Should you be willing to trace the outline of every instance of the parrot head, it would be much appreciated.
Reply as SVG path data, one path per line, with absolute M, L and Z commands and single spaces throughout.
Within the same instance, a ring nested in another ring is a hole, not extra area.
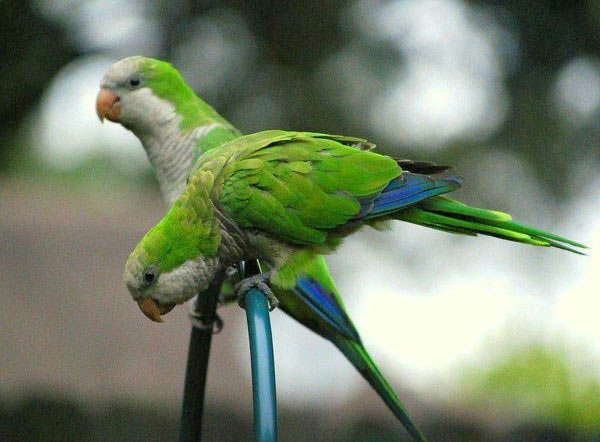
M 218 248 L 220 243 L 220 235 L 219 226 L 214 217 L 207 196 L 207 188 L 200 186 L 196 187 L 200 178 L 192 177 L 190 187 L 174 204 L 162 220 L 145 235 L 128 258 L 124 275 L 124 281 L 132 296 L 144 314 L 150 319 L 156 322 L 162 322 L 161 316 L 172 310 L 175 305 L 183 303 L 207 288 L 219 270 Z
M 140 309 L 150 320 L 157 322 L 163 322 L 161 316 L 171 311 L 177 304 L 181 304 L 208 287 L 208 280 L 204 277 L 209 272 L 203 259 L 189 259 L 168 271 L 161 271 L 161 261 L 154 258 L 144 249 L 145 244 L 141 243 L 129 257 L 124 274 L 124 280 L 133 298 L 137 302 Z
M 180 73 L 167 62 L 140 56 L 136 56 L 123 59 L 115 63 L 107 70 L 102 79 L 96 101 L 96 108 L 97 114 L 101 121 L 105 119 L 116 122 L 137 133 L 151 132 L 173 118 L 178 100 L 194 100 L 195 94 L 186 83 Z

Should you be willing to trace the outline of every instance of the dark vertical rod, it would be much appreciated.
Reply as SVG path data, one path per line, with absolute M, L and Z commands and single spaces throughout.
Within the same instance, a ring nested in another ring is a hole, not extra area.
M 197 442 L 202 440 L 202 421 L 205 391 L 211 342 L 214 328 L 210 326 L 205 329 L 192 327 L 189 346 L 184 389 L 184 393 L 179 438 L 179 442 Z M 220 284 L 209 287 L 206 291 L 199 294 L 196 300 L 195 311 L 200 313 L 203 323 L 212 325 L 215 319 L 217 303 L 220 290 Z
M 277 416 L 274 361 L 272 337 L 268 302 L 266 297 L 260 290 L 253 288 L 245 296 L 245 300 L 251 358 L 253 396 L 255 441 L 260 442 L 273 442 L 277 440 Z M 245 262 L 245 268 L 241 265 L 240 273 L 247 277 L 262 273 L 258 261 Z

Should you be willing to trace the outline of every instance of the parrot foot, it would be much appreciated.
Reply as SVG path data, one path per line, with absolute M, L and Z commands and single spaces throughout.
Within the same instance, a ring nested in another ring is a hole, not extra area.
M 190 304 L 189 314 L 189 318 L 191 323 L 194 328 L 201 330 L 212 330 L 213 334 L 217 334 L 221 332 L 224 326 L 224 322 L 220 316 L 216 312 L 214 318 L 210 319 L 205 316 L 202 311 L 201 311 L 196 308 L 197 304 L 195 301 Z
M 266 282 L 271 277 L 271 272 L 259 274 L 244 279 L 234 286 L 234 290 L 237 296 L 238 304 L 245 310 L 245 296 L 251 289 L 255 288 L 261 291 L 266 296 L 269 306 L 269 310 L 272 311 L 279 305 L 279 301 L 274 294 Z

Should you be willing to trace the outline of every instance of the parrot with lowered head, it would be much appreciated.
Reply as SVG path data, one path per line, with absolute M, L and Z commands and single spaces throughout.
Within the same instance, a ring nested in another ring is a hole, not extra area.
M 427 177 L 446 168 L 428 163 L 397 161 L 368 152 L 373 146 L 361 139 L 282 132 L 265 132 L 241 138 L 238 131 L 193 93 L 180 74 L 167 63 L 142 57 L 133 57 L 114 64 L 103 78 L 97 101 L 98 116 L 120 123 L 135 133 L 142 142 L 155 169 L 164 198 L 171 204 L 182 191 L 195 158 L 200 159 L 185 194 L 173 206 L 163 221 L 146 236 L 129 259 L 125 278 L 129 288 L 142 309 L 152 319 L 157 320 L 175 305 L 190 298 L 215 278 L 222 278 L 225 267 L 241 259 L 260 258 L 268 261 L 274 271 L 268 275 L 273 292 L 263 284 L 260 289 L 271 294 L 271 302 L 277 299 L 284 311 L 335 344 L 372 385 L 413 436 L 418 439 L 422 437 L 366 351 L 344 308 L 321 254 L 332 250 L 341 238 L 365 224 L 378 224 L 383 219 L 395 218 L 451 232 L 471 234 L 482 233 L 531 244 L 569 248 L 580 244 L 511 222 L 509 215 L 467 207 L 451 199 L 435 196 L 458 188 L 458 179 L 435 179 Z M 361 177 L 367 169 L 373 174 Z
M 102 79 L 96 101 L 96 111 L 101 121 L 106 119 L 122 125 L 133 132 L 140 140 L 156 173 L 161 192 L 168 205 L 172 205 L 185 188 L 187 179 L 194 163 L 202 154 L 242 135 L 239 131 L 194 93 L 177 70 L 168 62 L 139 56 L 119 60 L 108 69 Z M 282 310 L 308 328 L 332 342 L 372 386 L 390 409 L 414 436 L 419 434 L 396 395 L 364 347 L 357 331 L 346 311 L 336 286 L 330 274 L 323 256 L 318 255 L 305 265 L 305 273 L 296 280 L 296 285 L 288 290 L 273 288 Z M 445 167 L 425 162 L 414 162 L 405 160 L 401 163 L 407 169 L 427 173 L 443 171 Z M 140 306 L 147 316 L 156 321 L 173 306 L 160 305 L 158 315 L 146 299 Z M 370 148 L 371 144 L 364 144 L 364 148 Z
M 146 234 L 128 258 L 124 278 L 129 291 L 148 316 L 157 320 L 156 313 L 187 301 L 217 278 L 222 278 L 227 267 L 244 260 L 261 259 L 268 263 L 272 271 L 248 279 L 251 287 L 265 280 L 270 284 L 261 286 L 271 296 L 269 285 L 282 290 L 292 289 L 315 255 L 334 252 L 343 239 L 365 225 L 379 228 L 388 220 L 406 221 L 450 232 L 475 235 L 484 234 L 531 245 L 556 247 L 580 254 L 585 246 L 574 241 L 517 223 L 507 214 L 468 206 L 442 195 L 461 187 L 458 177 L 438 178 L 405 172 L 393 158 L 354 147 L 365 140 L 325 134 L 271 130 L 240 137 L 202 155 L 197 162 L 185 190 L 160 222 Z
M 267 131 L 241 137 L 203 154 L 197 162 L 186 189 L 159 223 L 146 234 L 128 258 L 124 279 L 133 298 L 150 317 L 158 317 L 173 306 L 184 302 L 223 276 L 227 267 L 241 260 L 262 259 L 269 264 L 271 272 L 249 278 L 245 291 L 255 284 L 271 298 L 270 287 L 276 292 L 292 289 L 315 255 L 333 252 L 343 239 L 365 225 L 377 227 L 390 220 L 402 220 L 451 232 L 488 235 L 536 246 L 552 246 L 578 252 L 582 244 L 513 222 L 507 214 L 469 207 L 443 195 L 459 187 L 457 178 L 435 178 L 403 171 L 395 159 L 354 147 L 363 140 L 321 134 L 278 131 Z M 408 419 L 404 424 L 417 440 L 423 437 Z

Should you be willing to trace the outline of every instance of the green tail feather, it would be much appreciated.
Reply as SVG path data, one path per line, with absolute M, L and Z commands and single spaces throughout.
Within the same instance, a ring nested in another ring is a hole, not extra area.
M 425 441 L 427 440 L 412 421 L 402 404 L 375 364 L 366 350 L 360 342 L 351 341 L 341 336 L 339 336 L 331 340 L 377 392 L 396 417 L 400 420 L 413 439 L 417 441 Z
M 354 331 L 348 334 L 343 334 L 329 324 L 306 303 L 302 302 L 300 298 L 290 291 L 280 290 L 274 287 L 276 295 L 280 302 L 280 307 L 296 320 L 318 334 L 331 341 L 368 382 L 415 440 L 420 441 L 426 440 L 412 421 L 393 390 L 387 382 L 363 346 L 352 322 L 346 315 L 343 302 L 328 269 L 326 262 L 322 256 L 316 256 L 305 269 L 306 273 L 332 294 L 340 310 L 344 312 L 346 319 L 342 324 L 341 330 L 348 326 Z M 333 314 L 332 319 L 340 315 Z M 356 336 L 355 340 L 349 336 Z
M 481 234 L 531 245 L 553 247 L 558 248 L 582 255 L 586 255 L 576 248 L 587 248 L 586 246 L 566 238 L 512 221 L 512 217 L 507 213 L 471 207 L 450 198 L 438 196 L 428 199 L 397 214 L 397 218 L 409 222 L 453 233 L 473 235 Z

